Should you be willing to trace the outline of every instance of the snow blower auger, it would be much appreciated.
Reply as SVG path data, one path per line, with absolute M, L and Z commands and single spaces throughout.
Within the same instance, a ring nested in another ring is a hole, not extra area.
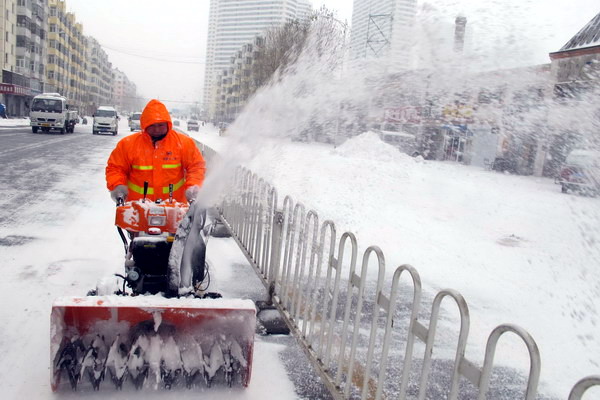
M 233 386 L 248 386 L 250 379 L 256 321 L 256 309 L 253 300 L 225 299 L 215 293 L 206 293 L 209 272 L 205 267 L 205 243 L 201 235 L 206 213 L 194 204 L 190 206 L 172 200 L 151 202 L 144 200 L 126 202 L 119 201 L 117 205 L 116 224 L 126 249 L 125 274 L 116 276 L 123 281 L 122 287 L 113 288 L 100 284 L 85 297 L 66 297 L 58 299 L 53 304 L 51 318 L 51 339 L 52 389 L 95 390 L 106 387 L 121 389 L 125 387 L 159 389 L 209 387 L 214 384 Z M 123 229 L 128 231 L 129 241 Z

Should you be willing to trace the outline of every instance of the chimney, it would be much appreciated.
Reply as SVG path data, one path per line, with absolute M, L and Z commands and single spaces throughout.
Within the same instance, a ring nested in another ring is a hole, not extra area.
M 455 20 L 454 44 L 454 51 L 458 53 L 462 53 L 464 47 L 465 31 L 467 21 L 466 17 L 462 16 L 457 16 Z

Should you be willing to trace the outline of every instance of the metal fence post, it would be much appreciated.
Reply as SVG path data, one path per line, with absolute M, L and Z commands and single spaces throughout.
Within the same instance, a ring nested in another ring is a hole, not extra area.
M 273 296 L 275 291 L 277 276 L 278 278 L 279 273 L 281 254 L 282 237 L 284 217 L 282 210 L 275 210 L 272 223 L 271 248 L 270 264 L 268 270 L 269 272 L 267 277 L 268 281 L 268 288 L 269 296 L 268 301 L 271 306 L 273 303 Z

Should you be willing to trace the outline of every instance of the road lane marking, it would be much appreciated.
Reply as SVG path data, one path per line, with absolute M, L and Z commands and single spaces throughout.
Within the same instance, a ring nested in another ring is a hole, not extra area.
M 7 149 L 3 151 L 0 151 L 0 156 L 7 154 L 12 153 L 19 151 L 35 149 L 35 148 L 44 147 L 50 144 L 54 143 L 58 143 L 70 140 L 77 138 L 77 136 L 69 136 L 63 138 L 57 139 L 52 141 L 48 140 L 41 142 L 25 145 L 18 147 Z

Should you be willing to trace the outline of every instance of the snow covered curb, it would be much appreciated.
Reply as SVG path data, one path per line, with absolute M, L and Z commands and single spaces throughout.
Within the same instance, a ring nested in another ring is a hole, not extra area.
M 0 129 L 5 128 L 25 127 L 29 127 L 30 125 L 30 120 L 27 118 L 20 118 L 18 119 L 0 119 Z

